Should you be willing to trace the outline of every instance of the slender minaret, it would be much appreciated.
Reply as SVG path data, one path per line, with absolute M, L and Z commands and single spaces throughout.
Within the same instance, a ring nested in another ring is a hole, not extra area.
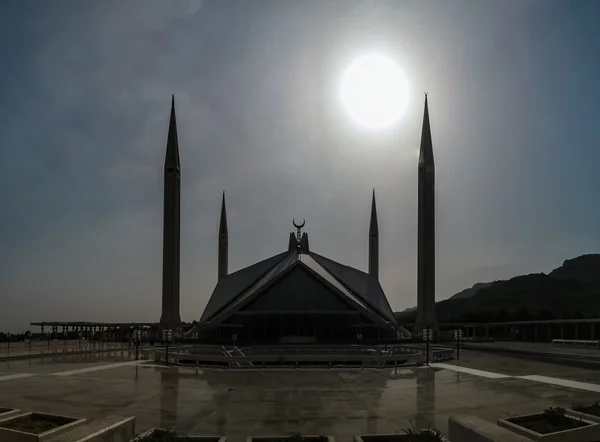
M 174 101 L 174 96 L 172 96 L 171 110 L 164 168 L 164 207 L 163 230 L 163 269 L 162 300 L 162 312 L 160 321 L 162 328 L 169 328 L 175 331 L 181 322 L 180 315 L 180 163 Z
M 379 236 L 377 216 L 375 194 L 375 190 L 373 189 L 371 213 L 369 231 L 369 274 L 377 278 L 379 277 Z
M 425 99 L 424 113 L 418 167 L 418 268 L 417 291 L 417 313 L 415 325 L 415 330 L 418 334 L 425 328 L 433 329 L 435 333 L 439 330 L 435 310 L 435 200 L 434 196 L 435 178 L 435 170 L 428 107 L 427 93 Z
M 221 213 L 220 218 L 218 238 L 218 281 L 227 276 L 228 272 L 228 234 L 226 213 L 225 198 L 225 194 L 223 191 Z

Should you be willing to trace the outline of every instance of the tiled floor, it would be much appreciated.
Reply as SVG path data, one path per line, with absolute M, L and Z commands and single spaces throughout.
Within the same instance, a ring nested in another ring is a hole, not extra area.
M 516 377 L 533 375 L 579 381 L 600 385 L 600 373 L 488 354 L 464 351 L 460 360 L 435 368 L 402 369 L 396 375 L 389 370 L 311 370 L 254 371 L 196 370 L 187 368 L 161 368 L 131 363 L 127 352 L 93 358 L 73 357 L 0 363 L 0 378 L 25 373 L 34 376 L 8 378 L 0 382 L 0 405 L 28 410 L 47 411 L 91 418 L 110 413 L 136 416 L 137 431 L 156 426 L 171 427 L 186 433 L 227 435 L 232 442 L 241 442 L 247 435 L 274 435 L 300 431 L 305 434 L 332 434 L 340 441 L 349 441 L 354 434 L 394 432 L 413 421 L 417 427 L 435 426 L 446 432 L 448 416 L 468 413 L 494 422 L 499 417 L 540 410 L 550 405 L 567 405 L 596 401 L 600 393 Z M 503 374 L 509 377 L 482 376 L 480 372 Z M 467 372 L 456 371 L 452 365 L 468 368 Z

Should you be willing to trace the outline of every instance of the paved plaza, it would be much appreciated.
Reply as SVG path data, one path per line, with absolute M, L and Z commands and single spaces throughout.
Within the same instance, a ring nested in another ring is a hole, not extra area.
M 132 353 L 117 351 L 106 354 L 76 355 L 0 362 L 0 406 L 94 418 L 109 414 L 135 415 L 138 432 L 156 426 L 175 428 L 186 433 L 226 435 L 234 442 L 243 440 L 247 435 L 274 435 L 294 432 L 332 434 L 339 440 L 349 441 L 354 434 L 394 432 L 409 425 L 409 420 L 421 427 L 434 426 L 446 432 L 448 416 L 460 414 L 471 414 L 493 422 L 499 417 L 540 410 L 550 405 L 570 406 L 574 403 L 592 402 L 600 398 L 600 372 L 469 351 L 461 352 L 461 360 L 429 367 L 399 369 L 397 373 L 391 369 L 349 370 L 201 370 L 179 367 L 161 367 L 145 361 L 134 361 Z
M 586 347 L 570 345 L 554 345 L 550 343 L 532 342 L 499 341 L 493 342 L 467 342 L 465 345 L 469 348 L 473 349 L 477 348 L 481 349 L 514 352 L 525 352 L 533 354 L 553 354 L 559 356 L 563 355 L 568 356 L 580 356 L 592 358 L 600 358 L 600 348 L 593 346 Z
M 81 340 L 51 340 L 49 341 L 13 342 L 9 344 L 5 342 L 0 343 L 0 361 L 5 358 L 26 356 L 39 354 L 43 355 L 70 352 L 95 351 L 99 351 L 107 349 L 127 348 L 129 344 L 122 342 L 108 342 Z

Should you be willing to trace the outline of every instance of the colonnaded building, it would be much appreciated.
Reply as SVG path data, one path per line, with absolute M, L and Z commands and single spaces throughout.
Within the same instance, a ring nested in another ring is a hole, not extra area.
M 353 343 L 410 337 L 410 332 L 396 322 L 392 310 L 379 282 L 379 236 L 375 195 L 373 190 L 369 231 L 369 270 L 365 272 L 342 264 L 311 251 L 307 232 L 301 232 L 306 223 L 294 224 L 296 232 L 290 233 L 287 250 L 228 275 L 228 236 L 225 197 L 223 193 L 218 238 L 218 282 L 199 322 L 185 335 L 209 343 L 224 343 L 244 345 L 276 344 Z M 163 285 L 160 327 L 181 330 L 179 299 L 180 257 L 180 177 L 181 173 L 174 98 L 172 102 L 164 172 Z M 414 331 L 418 332 L 425 328 L 437 329 L 434 306 L 434 167 L 427 101 L 426 97 L 419 165 L 419 211 L 417 296 L 418 312 Z

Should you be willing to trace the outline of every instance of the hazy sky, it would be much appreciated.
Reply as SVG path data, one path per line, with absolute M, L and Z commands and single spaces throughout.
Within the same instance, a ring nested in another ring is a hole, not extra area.
M 129 0 L 68 1 L 8 0 L 0 8 L 0 190 L 0 330 L 20 331 L 32 320 L 151 321 L 160 317 L 162 233 L 162 177 L 171 93 L 175 93 L 182 164 L 181 289 L 182 320 L 198 320 L 216 283 L 218 221 L 222 190 L 226 191 L 229 228 L 229 267 L 232 272 L 286 249 L 293 217 L 304 218 L 313 251 L 366 271 L 371 190 L 376 187 L 379 214 L 381 283 L 395 310 L 416 305 L 417 161 L 424 91 L 428 91 L 437 176 L 437 299 L 443 299 L 475 283 L 553 269 L 565 259 L 600 250 L 600 121 L 600 3 L 595 0 L 400 1 L 304 0 Z M 394 57 L 408 78 L 411 94 L 407 113 L 393 131 L 366 132 L 348 119 L 336 97 L 342 71 L 355 56 L 372 50 Z

